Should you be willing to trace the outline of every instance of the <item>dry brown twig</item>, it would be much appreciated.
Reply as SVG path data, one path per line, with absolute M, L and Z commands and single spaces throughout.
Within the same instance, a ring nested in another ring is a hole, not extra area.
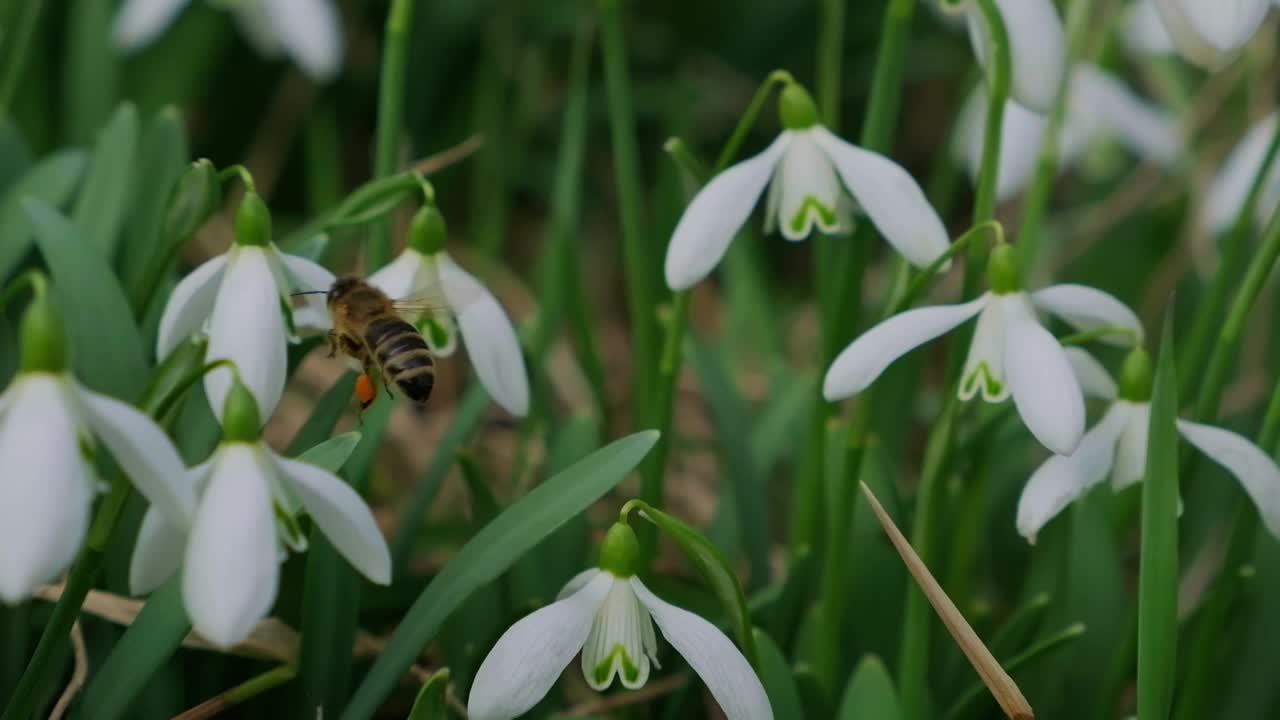
M 88 676 L 88 663 L 87 652 L 80 622 L 76 621 L 72 626 L 70 635 L 73 651 L 73 672 L 70 680 L 49 716 L 49 720 L 60 720 L 66 713 L 75 697 L 85 684 Z
M 976 634 L 881 505 L 870 488 L 864 483 L 860 483 L 862 491 L 877 518 L 914 579 L 966 657 L 973 666 L 1004 712 L 1012 720 L 1034 720 L 1033 710 L 1016 684 Z
M 674 675 L 646 684 L 643 688 L 614 694 L 607 697 L 597 697 L 572 707 L 563 713 L 561 717 L 579 717 L 602 713 L 631 705 L 642 703 L 672 692 L 682 687 L 689 681 L 685 675 Z

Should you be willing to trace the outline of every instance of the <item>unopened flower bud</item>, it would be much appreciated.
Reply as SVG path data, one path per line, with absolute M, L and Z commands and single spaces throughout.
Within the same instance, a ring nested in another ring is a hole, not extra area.
M 221 189 L 217 171 L 209 160 L 201 159 L 192 163 L 179 178 L 170 194 L 162 222 L 162 237 L 172 239 L 191 237 L 221 205 Z

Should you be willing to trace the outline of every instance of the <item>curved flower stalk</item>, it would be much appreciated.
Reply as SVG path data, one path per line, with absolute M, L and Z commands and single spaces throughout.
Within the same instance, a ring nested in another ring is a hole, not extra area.
M 708 275 L 720 261 L 736 233 L 747 220 L 767 185 L 769 189 L 766 205 L 766 232 L 776 227 L 786 239 L 796 241 L 805 239 L 815 228 L 824 233 L 847 233 L 852 227 L 852 204 L 868 216 L 882 236 L 913 265 L 926 267 L 949 248 L 945 226 L 911 175 L 890 159 L 843 141 L 818 122 L 818 114 L 810 94 L 798 84 L 789 83 L 780 94 L 779 107 L 784 132 L 761 153 L 731 167 L 711 179 L 690 202 L 675 228 L 664 263 L 667 285 L 675 291 L 687 289 Z
M 370 276 L 367 280 L 394 299 L 426 295 L 435 306 L 412 320 L 422 328 L 429 346 L 436 355 L 447 356 L 455 352 L 459 331 L 475 372 L 486 390 L 495 401 L 514 415 L 522 417 L 528 413 L 529 383 L 522 353 L 514 327 L 498 300 L 473 276 L 458 266 L 443 248 L 446 231 L 443 217 L 435 207 L 426 206 L 413 218 L 408 246 L 396 259 Z
M 1186 59 L 1211 71 L 1217 70 L 1227 65 L 1253 36 L 1261 24 L 1272 4 L 1270 0 L 1155 0 L 1156 7 L 1176 48 Z
M 1067 43 L 1064 25 L 1052 0 L 992 0 L 1004 23 L 1009 41 L 1012 74 L 1010 88 L 1011 95 L 1025 107 L 1039 113 L 1048 113 L 1052 108 L 1065 73 L 1067 61 Z M 942 0 L 943 9 L 964 14 L 976 58 L 985 68 L 991 55 L 989 30 L 977 0 Z
M 746 659 L 723 633 L 702 617 L 659 599 L 635 574 L 640 545 L 633 531 L 624 523 L 616 523 L 610 530 L 601 549 L 601 568 L 585 570 L 568 582 L 556 602 L 534 612 L 512 625 L 496 643 L 477 670 L 466 708 L 471 720 L 510 720 L 528 711 L 549 691 L 573 657 L 581 651 L 583 677 L 597 691 L 607 689 L 617 677 L 625 688 L 638 689 L 647 682 L 652 668 L 659 667 L 654 624 L 704 682 L 728 720 L 772 720 L 772 710 L 763 686 Z
M 1083 156 L 1088 148 L 1104 138 L 1115 137 L 1142 159 L 1167 168 L 1173 166 L 1180 158 L 1181 146 L 1176 120 L 1172 115 L 1137 96 L 1116 77 L 1093 65 L 1081 63 L 1073 67 L 1059 151 L 1059 169 L 1064 170 Z M 1048 123 L 1048 117 L 1034 112 L 1011 100 L 1006 103 L 1001 138 L 997 194 L 999 201 L 1008 200 L 1025 189 L 1034 173 Z M 978 85 L 963 106 L 952 151 L 963 163 L 971 179 L 976 180 L 980 171 L 987 102 L 985 87 Z
M 373 583 L 389 585 L 391 574 L 390 553 L 367 505 L 347 484 L 325 469 L 274 454 L 260 439 L 260 421 L 253 395 L 237 381 L 228 393 L 224 415 L 224 439 L 208 461 L 169 481 L 171 486 L 199 494 L 198 503 L 176 518 L 153 507 L 144 515 L 130 567 L 130 590 L 136 595 L 154 590 L 182 566 L 183 601 L 195 630 L 217 646 L 229 647 L 241 642 L 268 613 L 275 599 L 285 547 L 301 553 L 308 545 L 296 518 L 304 511 L 344 558 Z
M 1203 223 L 1207 229 L 1216 234 L 1224 232 L 1231 227 L 1245 202 L 1254 179 L 1262 168 L 1269 144 L 1277 129 L 1277 112 L 1273 111 L 1250 128 L 1229 154 L 1210 184 L 1205 205 Z M 1280 205 L 1280 161 L 1272 164 L 1257 201 L 1255 221 L 1263 226 Z
M 1128 333 L 1106 336 L 1102 339 L 1124 345 L 1143 337 L 1140 322 L 1129 308 L 1107 293 L 1083 285 L 1061 284 L 1030 292 L 1020 289 L 1011 246 L 999 245 L 993 251 L 988 272 L 992 290 L 965 304 L 919 308 L 896 315 L 871 328 L 842 351 L 825 374 L 823 392 L 828 401 L 838 401 L 865 390 L 895 360 L 912 349 L 943 334 L 975 316 L 978 321 L 958 387 L 958 398 L 968 401 L 979 394 L 985 402 L 1001 402 L 1011 397 L 1023 422 L 1040 443 L 1057 454 L 1071 454 L 1079 444 L 1084 431 L 1084 406 L 1081 388 L 1062 345 L 1040 324 L 1036 310 L 1052 313 L 1082 332 L 1118 328 Z
M 1040 530 L 1065 507 L 1108 478 L 1117 492 L 1140 481 L 1144 475 L 1147 450 L 1152 374 L 1151 361 L 1146 351 L 1138 346 L 1125 360 L 1119 387 L 1093 384 L 1093 395 L 1112 401 L 1101 420 L 1086 433 L 1078 449 L 1070 455 L 1053 455 L 1033 473 L 1020 498 L 1017 513 L 1017 530 L 1032 543 Z M 1273 536 L 1280 537 L 1280 468 L 1265 452 L 1240 435 L 1208 425 L 1177 419 L 1176 424 L 1179 434 L 1188 442 L 1236 477 L 1257 508 L 1266 527 Z M 1090 361 L 1094 369 L 1085 372 L 1106 373 L 1095 361 Z
M 185 473 L 183 462 L 165 434 L 148 416 L 128 404 L 90 390 L 79 384 L 66 368 L 63 329 L 60 319 L 42 287 L 24 316 L 21 333 L 21 369 L 0 396 L 0 600 L 14 604 L 28 598 L 36 585 L 51 582 L 68 568 L 85 538 L 93 498 L 99 480 L 90 456 L 98 444 L 105 448 L 134 483 L 153 503 L 153 511 L 177 518 L 189 512 L 195 501 L 191 489 L 177 482 Z
M 258 403 L 264 417 L 269 417 L 280 399 L 286 379 L 286 348 L 289 341 L 295 341 L 294 328 L 329 329 L 330 323 L 322 295 L 306 297 L 305 305 L 294 311 L 289 294 L 296 290 L 327 289 L 335 279 L 332 273 L 310 260 L 283 253 L 270 241 L 270 222 L 265 206 L 255 193 L 247 192 L 236 217 L 236 241 L 226 253 L 205 262 L 179 281 L 162 312 L 157 339 L 157 355 L 162 357 L 193 333 L 206 332 L 209 339 L 207 360 L 231 360 Z M 229 368 L 220 368 L 205 375 L 204 385 L 212 410 L 220 421 L 233 374 Z
M 323 82 L 332 79 L 341 66 L 343 41 L 339 15 L 332 0 L 210 0 L 231 11 L 246 39 L 260 55 L 271 59 L 286 54 L 315 80 Z M 190 0 L 125 0 L 116 16 L 113 28 L 113 39 L 117 48 L 126 52 L 139 50 L 155 41 L 174 20 Z
M 1123 15 L 1121 35 L 1127 49 L 1134 54 L 1145 55 L 1168 55 L 1176 53 L 1177 49 L 1160 15 L 1156 0 L 1135 0 L 1127 5 Z

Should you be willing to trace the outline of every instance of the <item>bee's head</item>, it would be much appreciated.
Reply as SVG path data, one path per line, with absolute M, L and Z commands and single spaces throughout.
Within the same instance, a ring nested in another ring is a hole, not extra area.
M 327 294 L 326 301 L 330 305 L 342 298 L 355 288 L 363 284 L 362 280 L 355 276 L 349 275 L 338 277 L 334 282 Z

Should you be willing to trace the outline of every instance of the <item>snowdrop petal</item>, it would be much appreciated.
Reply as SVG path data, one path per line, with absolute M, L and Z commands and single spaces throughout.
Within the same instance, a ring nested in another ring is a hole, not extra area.
M 473 367 L 481 382 L 494 400 L 514 415 L 523 417 L 527 413 L 529 398 L 528 378 L 521 349 L 514 328 L 502 307 L 491 293 L 472 276 L 461 268 L 446 253 L 440 252 L 437 257 L 441 288 L 450 306 L 455 312 L 462 338 Z
M 79 395 L 85 409 L 85 417 L 94 433 L 108 449 L 136 487 L 172 523 L 183 523 L 191 517 L 195 504 L 195 495 L 188 479 L 185 466 L 176 449 L 164 432 L 152 419 L 132 406 L 79 385 Z
M 113 24 L 113 40 L 117 50 L 132 51 L 149 44 L 171 24 L 176 16 L 185 6 L 188 0 L 126 0 L 118 11 Z
M 1032 434 L 1046 447 L 1057 454 L 1064 455 L 1074 452 L 1080 442 L 1084 431 L 1085 417 L 1082 391 L 1063 350 L 1054 337 L 1034 320 L 1029 309 L 1019 310 L 1019 304 L 1007 303 L 1004 360 L 1006 377 L 1017 411 Z
M 1067 54 L 1065 31 L 1058 13 L 1051 0 L 996 0 L 996 5 L 1004 23 L 1009 42 L 1012 75 L 1010 86 L 1011 96 L 1031 110 L 1046 114 L 1051 110 L 1066 70 Z M 990 39 L 984 17 L 975 4 L 970 4 L 968 13 L 970 36 L 978 61 L 985 66 L 989 60 Z
M 163 359 L 181 342 L 194 333 L 201 331 L 206 321 L 210 317 L 228 259 L 227 255 L 220 255 L 205 262 L 182 279 L 175 287 L 162 313 L 157 336 L 157 358 Z
M 651 660 L 645 648 L 646 626 L 653 625 L 648 612 L 639 602 L 631 586 L 627 582 L 615 579 L 609 593 L 595 615 L 590 632 L 582 650 L 581 665 L 587 684 L 597 691 L 603 691 L 611 685 L 615 676 L 619 677 L 623 686 L 629 689 L 638 689 L 647 682 L 651 668 Z
M 1211 71 L 1220 69 L 1232 59 L 1235 53 L 1255 32 L 1267 9 L 1267 0 L 1156 0 L 1157 8 L 1174 45 L 1185 58 Z
M 964 304 L 927 307 L 907 311 L 887 319 L 857 338 L 838 355 L 824 377 L 823 394 L 826 399 L 833 402 L 863 391 L 895 360 L 916 347 L 943 334 L 979 313 L 989 300 L 989 294 Z
M 342 32 L 336 8 L 331 0 L 270 0 L 261 3 L 262 12 L 268 20 L 271 28 L 281 45 L 298 65 L 313 79 L 322 82 L 332 79 L 341 66 L 343 47 Z
M 910 262 L 919 267 L 928 266 L 948 249 L 949 241 L 945 226 L 924 195 L 920 187 L 907 171 L 890 159 L 845 142 L 820 125 L 810 131 L 817 143 L 827 154 L 842 180 L 862 210 L 891 245 Z
M 1017 528 L 1019 533 L 1033 543 L 1038 532 L 1067 505 L 1086 494 L 1091 488 L 1106 479 L 1113 465 L 1117 441 L 1126 424 L 1127 414 L 1113 406 L 1095 426 L 1085 433 L 1076 451 L 1070 455 L 1053 455 L 1036 469 L 1022 492 L 1017 509 Z
M 773 714 L 769 700 L 759 679 L 742 654 L 722 632 L 702 617 L 663 601 L 647 589 L 638 578 L 632 577 L 628 581 L 641 602 L 648 610 L 664 636 L 700 677 L 729 720 L 772 720 Z
M 793 131 L 793 138 L 778 164 L 771 184 L 769 201 L 776 213 L 774 220 L 784 238 L 795 241 L 806 239 L 815 227 L 828 234 L 846 232 L 851 228 L 841 223 L 838 207 L 842 190 L 830 160 L 815 141 L 814 130 Z M 766 226 L 773 224 L 766 218 Z
M 1116 136 L 1142 159 L 1167 167 L 1173 166 L 1177 161 L 1183 146 L 1175 118 L 1169 113 L 1141 99 L 1117 78 L 1093 65 L 1079 64 L 1073 68 L 1069 101 L 1073 121 L 1078 122 L 1082 118 L 1092 118 L 1098 125 L 1100 130 Z
M 1109 400 L 1116 399 L 1118 388 L 1116 383 L 1099 361 L 1086 351 L 1077 347 L 1065 347 L 1064 352 L 1078 381 L 1085 396 Z
M 1047 125 L 1047 118 L 1010 100 L 1005 103 L 1001 128 L 1001 140 L 996 187 L 997 198 L 1001 203 L 1013 197 L 1026 188 L 1034 172 Z M 984 85 L 979 83 L 971 93 L 961 111 L 952 152 L 962 161 L 971 181 L 975 182 L 980 172 L 985 135 L 985 126 L 987 114 L 987 93 Z M 1063 151 L 1060 166 L 1066 166 L 1075 157 Z
M 278 288 L 288 301 L 288 294 L 297 291 L 329 290 L 335 279 L 334 274 L 322 266 L 303 257 L 278 252 L 278 257 L 285 269 L 290 283 L 289 287 Z M 322 294 L 301 296 L 303 305 L 294 310 L 294 326 L 322 330 L 331 329 L 331 319 L 327 309 L 326 296 Z
M 758 155 L 732 166 L 709 181 L 694 197 L 682 215 L 673 233 L 666 255 L 664 271 L 667 284 L 672 290 L 685 290 L 703 279 L 720 261 L 734 236 L 748 218 L 793 136 L 792 132 L 783 132 L 771 145 Z
M 348 485 L 331 473 L 307 463 L 274 456 L 274 460 L 283 475 L 289 482 L 289 490 L 295 494 L 320 530 L 339 552 L 354 567 L 376 584 L 388 585 L 391 577 L 391 563 L 388 547 L 368 507 L 357 493 Z
M 979 315 L 962 371 L 958 393 L 959 400 L 968 401 L 980 393 L 984 401 L 990 403 L 1002 402 L 1009 397 L 1009 386 L 1005 379 L 1004 358 L 1006 323 L 1004 307 L 1007 301 L 1008 295 L 994 296 L 988 293 L 990 300 Z
M 601 572 L 598 568 L 589 568 L 578 573 L 565 584 L 558 594 L 556 599 L 561 600 L 576 593 L 584 587 Z
M 276 537 L 275 520 L 269 489 L 271 468 L 262 448 L 242 443 L 233 443 L 219 448 L 207 488 L 196 511 L 185 556 L 182 588 L 184 603 L 196 631 L 215 645 L 225 648 L 241 642 L 269 611 L 276 595 L 279 571 L 279 550 Z
M 181 566 L 185 547 L 186 535 L 183 529 L 169 521 L 152 505 L 144 514 L 130 561 L 129 576 L 130 594 L 137 595 L 149 593 L 167 581 Z
M 1109 334 L 1098 339 L 1102 342 L 1126 348 L 1144 340 L 1143 328 L 1135 313 L 1126 305 L 1111 295 L 1091 287 L 1077 284 L 1062 284 L 1041 289 L 1031 293 L 1032 302 L 1036 307 L 1059 317 L 1079 331 L 1084 332 L 1104 327 L 1119 327 L 1131 330 L 1134 334 L 1133 339 L 1123 334 Z
M 467 715 L 472 720 L 510 720 L 528 711 L 550 690 L 564 669 L 583 646 L 591 629 L 593 618 L 616 580 L 611 574 L 600 573 L 574 594 L 529 614 L 514 624 L 502 635 L 481 664 L 475 675 L 467 702 Z
M 1128 5 L 1124 13 L 1122 34 L 1126 46 L 1131 52 L 1155 55 L 1166 55 L 1175 52 L 1174 42 L 1164 24 L 1154 0 L 1136 0 Z
M 79 446 L 79 430 L 74 408 L 65 379 L 45 372 L 18 376 L 8 391 L 10 408 L 0 426 L 0 602 L 15 603 L 27 598 L 36 585 L 53 581 L 71 564 L 84 537 L 88 524 L 94 476 Z
M 1177 428 L 1185 439 L 1235 476 L 1253 501 L 1268 531 L 1275 537 L 1280 537 L 1280 469 L 1270 457 L 1253 443 L 1238 434 L 1215 427 L 1178 419 Z
M 1204 222 L 1208 229 L 1215 233 L 1222 233 L 1232 225 L 1244 204 L 1255 177 L 1262 168 L 1267 148 L 1276 130 L 1277 113 L 1273 112 L 1250 128 L 1228 155 L 1209 186 L 1204 209 Z M 1264 185 L 1267 189 L 1280 189 L 1280 163 L 1275 163 Z M 1259 202 L 1259 210 L 1268 215 L 1274 210 L 1274 202 L 1260 202 L 1268 196 L 1265 192 Z
M 1118 441 L 1115 464 L 1112 474 L 1112 488 L 1118 492 L 1140 481 L 1145 473 L 1150 415 L 1150 403 L 1133 403 L 1125 401 L 1118 401 L 1114 404 L 1126 411 L 1126 425 Z
M 282 394 L 286 375 L 286 329 L 275 282 L 266 252 L 257 246 L 232 249 L 236 256 L 230 262 L 216 300 L 209 326 L 209 344 L 206 357 L 210 362 L 227 358 L 234 363 L 245 386 L 250 389 L 258 403 L 260 416 L 264 422 L 271 416 Z M 221 421 L 226 395 L 230 388 L 233 376 L 230 369 L 220 368 L 205 374 L 204 386 L 215 416 Z
M 420 276 L 426 269 L 426 257 L 412 248 L 408 248 L 392 261 L 375 272 L 366 279 L 368 283 L 380 289 L 391 298 L 402 298 L 416 294 L 421 289 L 417 287 Z

